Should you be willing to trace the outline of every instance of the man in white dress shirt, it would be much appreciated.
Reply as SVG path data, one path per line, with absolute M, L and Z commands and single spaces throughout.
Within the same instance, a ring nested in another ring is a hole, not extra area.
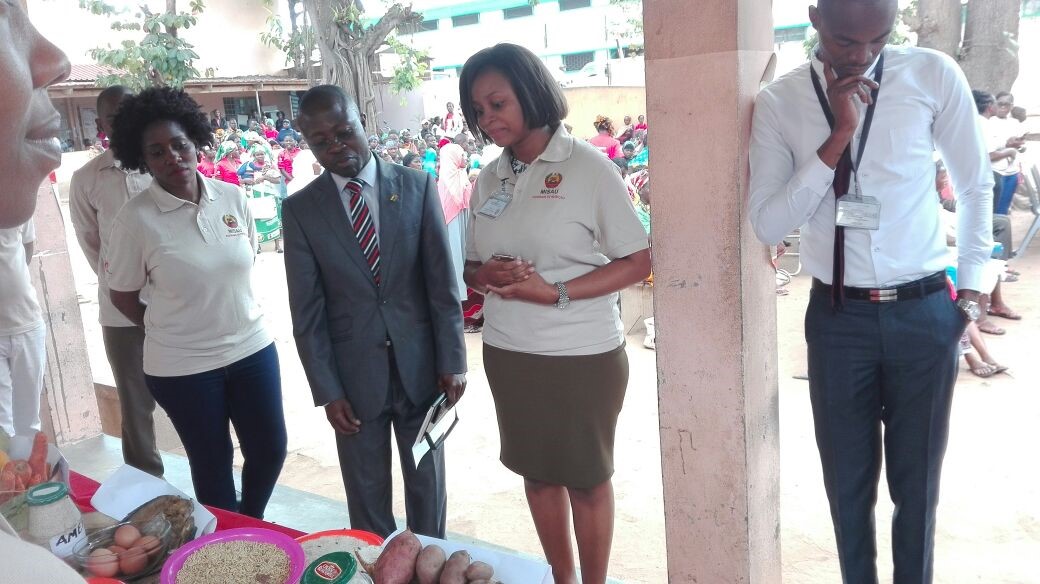
M 814 280 L 805 324 L 809 355 L 810 396 L 844 584 L 877 584 L 874 510 L 884 452 L 889 490 L 895 504 L 892 539 L 895 584 L 924 584 L 932 582 L 935 518 L 941 467 L 947 441 L 952 392 L 957 372 L 958 340 L 968 320 L 978 316 L 979 283 L 991 249 L 992 174 L 967 81 L 952 59 L 938 52 L 910 47 L 886 47 L 898 9 L 896 0 L 820 0 L 808 13 L 821 41 L 812 60 L 765 88 L 756 102 L 752 132 L 750 220 L 760 240 L 773 245 L 801 226 L 802 261 Z M 936 203 L 933 151 L 939 150 L 958 191 L 958 301 L 952 301 L 946 282 L 946 247 Z

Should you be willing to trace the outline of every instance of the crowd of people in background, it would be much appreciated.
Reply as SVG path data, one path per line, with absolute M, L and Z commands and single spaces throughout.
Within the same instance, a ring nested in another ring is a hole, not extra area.
M 1008 367 L 1000 363 L 990 352 L 983 335 L 1004 335 L 1007 331 L 996 322 L 997 318 L 1014 321 L 1021 320 L 1021 316 L 1004 301 L 1003 284 L 1017 282 L 1020 273 L 1012 267 L 1012 234 L 1010 216 L 1014 196 L 1020 187 L 1025 188 L 1025 172 L 1031 170 L 1021 162 L 1026 149 L 1025 109 L 1014 107 L 1014 97 L 1007 91 L 995 94 L 986 91 L 972 90 L 994 177 L 993 212 L 993 235 L 994 245 L 991 258 L 986 267 L 980 304 L 980 318 L 968 325 L 961 339 L 960 351 L 973 375 L 985 378 L 1006 372 Z M 957 216 L 956 190 L 941 159 L 936 164 L 936 184 L 947 242 L 951 249 L 951 265 L 955 263 Z M 951 267 L 948 271 L 952 280 L 956 283 L 956 269 Z M 1016 108 L 1018 116 L 1012 115 Z

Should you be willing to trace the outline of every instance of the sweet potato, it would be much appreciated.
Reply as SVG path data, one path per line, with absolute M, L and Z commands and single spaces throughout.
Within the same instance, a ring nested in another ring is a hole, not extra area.
M 27 462 L 32 470 L 32 475 L 46 476 L 46 462 L 48 451 L 47 436 L 41 432 L 37 432 L 34 438 L 30 456 Z
M 494 574 L 494 569 L 489 564 L 479 561 L 475 561 L 466 570 L 464 575 L 467 581 L 470 582 L 480 580 L 489 580 Z
M 460 550 L 455 552 L 450 556 L 445 565 L 438 584 L 466 584 L 465 573 L 471 562 L 471 558 L 468 552 Z
M 438 584 L 440 577 L 445 565 L 447 557 L 443 549 L 436 545 L 431 545 L 424 548 L 418 557 L 416 564 L 416 576 L 419 584 Z
M 385 544 L 384 548 L 376 562 L 372 575 L 375 584 L 409 584 L 415 576 L 417 559 L 422 549 L 422 545 L 410 529 L 406 530 Z

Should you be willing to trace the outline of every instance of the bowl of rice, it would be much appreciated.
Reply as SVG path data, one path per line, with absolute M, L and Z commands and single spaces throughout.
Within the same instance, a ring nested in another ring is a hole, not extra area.
M 160 584 L 211 584 L 219 582 L 247 582 L 259 584 L 296 584 L 307 567 L 302 547 L 292 537 L 271 530 L 255 528 L 241 528 L 213 533 L 190 542 L 172 554 L 163 566 Z

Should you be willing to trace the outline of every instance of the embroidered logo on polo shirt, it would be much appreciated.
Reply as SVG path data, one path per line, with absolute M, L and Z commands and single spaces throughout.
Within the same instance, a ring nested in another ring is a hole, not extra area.
M 230 214 L 225 214 L 222 219 L 224 223 L 228 228 L 233 229 L 238 228 L 239 224 L 237 218 Z
M 533 196 L 534 199 L 565 199 L 565 197 L 559 194 L 559 187 L 562 183 L 563 179 L 562 173 L 554 172 L 547 175 L 544 180 L 545 188 L 540 191 L 538 195 Z

